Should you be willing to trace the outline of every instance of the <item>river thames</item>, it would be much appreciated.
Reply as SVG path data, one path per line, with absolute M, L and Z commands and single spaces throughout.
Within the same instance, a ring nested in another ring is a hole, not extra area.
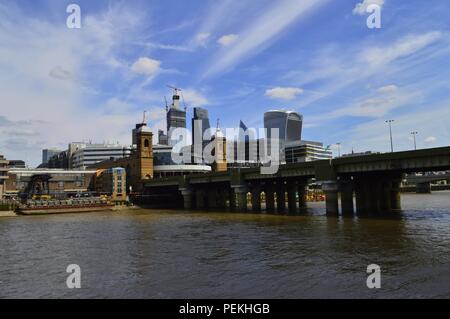
M 164 210 L 132 210 L 124 212 L 0 218 L 0 298 L 252 298 L 450 298 L 450 192 L 444 191 L 426 195 L 407 194 L 402 196 L 403 212 L 388 218 L 347 218 L 325 217 L 324 203 L 310 203 L 308 213 L 298 216 L 256 214 L 187 212 Z M 68 289 L 66 285 L 66 266 L 77 263 L 81 268 L 81 289 Z M 370 263 L 381 266 L 381 289 L 367 289 L 367 267 Z

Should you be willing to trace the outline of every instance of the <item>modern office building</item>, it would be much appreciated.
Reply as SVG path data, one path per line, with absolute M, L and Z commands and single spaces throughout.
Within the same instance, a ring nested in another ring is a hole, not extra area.
M 158 130 L 158 144 L 161 145 L 168 145 L 168 137 L 164 132 L 163 130 Z
M 324 148 L 323 143 L 311 141 L 296 141 L 292 142 L 285 143 L 285 160 L 287 164 L 306 162 L 321 160 L 332 159 L 332 151 Z
M 62 152 L 56 154 L 49 158 L 47 162 L 42 164 L 38 166 L 38 168 L 42 168 L 61 169 L 69 169 L 68 151 L 60 151 Z
M 210 122 L 208 112 L 205 108 L 195 107 L 193 110 L 192 127 L 193 159 L 193 163 L 203 163 L 203 151 L 206 145 L 210 142 L 212 137 L 211 134 Z M 201 144 L 201 149 L 197 148 Z
M 272 136 L 271 129 L 278 129 L 279 153 L 279 159 L 281 164 L 286 163 L 285 154 L 285 145 L 290 142 L 298 142 L 301 140 L 302 132 L 303 116 L 297 113 L 292 111 L 278 110 L 273 110 L 265 113 L 264 116 L 264 128 L 265 126 L 268 142 L 268 146 L 271 150 L 272 139 L 276 136 Z
M 267 138 L 272 138 L 271 133 L 271 129 L 279 129 L 279 139 L 284 143 L 301 140 L 302 130 L 303 116 L 297 113 L 292 111 L 276 110 L 265 112 L 264 117 L 264 126 L 267 131 Z
M 106 160 L 114 160 L 122 158 L 129 157 L 132 152 L 132 148 L 116 144 L 93 144 L 73 143 L 69 146 L 69 150 L 71 150 L 71 154 L 69 158 L 69 167 L 72 169 L 86 169 L 87 167 Z
M 6 160 L 3 155 L 0 155 L 0 199 L 2 199 L 4 195 L 5 189 L 5 182 L 8 178 L 7 171 L 8 173 L 8 167 L 9 161 Z
M 25 161 L 21 160 L 9 160 L 8 168 L 25 168 L 26 166 Z
M 42 152 L 42 164 L 46 164 L 53 156 L 57 155 L 62 152 L 61 150 L 53 149 L 43 149 Z
M 167 122 L 167 126 L 168 138 L 169 144 L 172 144 L 171 138 L 173 130 L 177 128 L 186 128 L 186 110 L 180 109 L 180 96 L 178 93 L 179 89 L 175 89 L 172 98 L 172 105 L 168 108 L 166 118 Z

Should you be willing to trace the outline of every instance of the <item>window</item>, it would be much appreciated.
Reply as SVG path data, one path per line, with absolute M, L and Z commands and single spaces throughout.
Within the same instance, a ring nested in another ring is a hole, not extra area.
M 144 141 L 144 147 L 148 148 L 150 145 L 149 146 L 149 141 L 150 140 L 146 139 Z

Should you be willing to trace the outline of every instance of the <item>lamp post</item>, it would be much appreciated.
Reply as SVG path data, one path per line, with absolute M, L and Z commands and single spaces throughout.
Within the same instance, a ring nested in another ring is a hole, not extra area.
M 411 131 L 411 135 L 413 135 L 414 145 L 414 150 L 417 150 L 416 137 L 416 135 L 419 133 L 416 131 L 412 132 Z
M 391 151 L 392 152 L 394 152 L 393 144 L 392 129 L 392 123 L 395 121 L 393 120 L 386 120 L 385 122 L 389 124 L 390 134 Z

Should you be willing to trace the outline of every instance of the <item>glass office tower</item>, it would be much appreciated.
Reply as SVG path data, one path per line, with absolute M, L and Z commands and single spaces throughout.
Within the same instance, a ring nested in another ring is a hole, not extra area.
M 303 116 L 293 111 L 273 110 L 274 111 L 269 111 L 264 114 L 264 125 L 267 130 L 267 138 L 271 139 L 271 129 L 274 128 L 279 130 L 279 137 L 280 141 L 285 143 L 295 141 L 301 140 L 302 126 L 303 120 Z

